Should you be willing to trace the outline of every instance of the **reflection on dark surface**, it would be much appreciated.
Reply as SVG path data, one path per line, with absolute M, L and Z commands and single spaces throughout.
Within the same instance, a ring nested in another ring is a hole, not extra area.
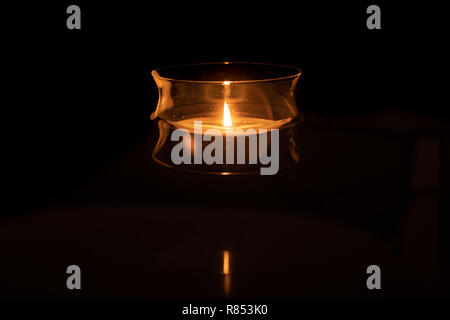
M 299 165 L 280 171 L 276 176 L 242 175 L 202 175 L 174 170 L 161 166 L 152 160 L 152 147 L 157 139 L 151 129 L 136 148 L 114 163 L 89 183 L 41 208 L 19 216 L 2 218 L 0 229 L 2 272 L 2 297 L 70 297 L 75 295 L 65 289 L 65 267 L 77 263 L 83 271 L 82 298 L 192 299 L 197 298 L 301 298 L 380 297 L 380 293 L 366 290 L 366 266 L 377 263 L 382 269 L 382 297 L 444 297 L 448 289 L 448 252 L 444 244 L 448 218 L 440 187 L 446 181 L 440 170 L 446 166 L 440 159 L 446 154 L 442 147 L 448 137 L 437 129 L 423 133 L 411 129 L 411 118 L 405 128 L 400 119 L 394 129 L 379 127 L 375 117 L 330 120 L 309 114 L 302 130 L 302 159 Z M 225 271 L 225 247 L 229 252 L 229 276 Z M 224 253 L 218 260 L 217 251 Z
M 249 164 L 248 158 L 249 156 L 249 138 L 246 137 L 245 144 L 246 160 L 245 164 L 237 164 L 235 158 L 234 164 L 220 164 L 214 164 L 210 165 L 202 164 L 193 164 L 193 160 L 188 164 L 181 164 L 177 165 L 173 164 L 171 157 L 171 153 L 175 145 L 183 142 L 172 141 L 170 137 L 176 128 L 164 119 L 157 119 L 157 129 L 152 135 L 158 137 L 153 149 L 152 154 L 153 160 L 164 166 L 175 169 L 199 173 L 220 174 L 224 175 L 237 174 L 260 174 L 260 168 L 267 166 L 260 164 Z M 300 142 L 302 138 L 301 133 L 301 129 L 303 122 L 302 116 L 279 128 L 279 169 L 282 170 L 297 164 L 301 157 Z M 191 149 L 191 158 L 194 152 L 203 152 L 204 149 L 211 141 L 202 141 L 202 147 L 198 150 L 194 149 L 199 147 L 194 143 L 194 133 L 190 133 L 190 141 L 187 145 L 187 149 Z M 267 134 L 267 149 L 270 154 L 271 147 L 270 129 Z M 228 153 L 225 135 L 223 138 L 223 153 L 224 157 Z M 231 151 L 236 158 L 237 152 L 237 139 L 236 138 L 233 144 L 234 150 Z M 259 128 L 254 130 L 258 132 Z
M 230 266 L 230 254 L 229 250 L 224 250 L 223 253 L 223 266 L 222 271 L 224 275 L 228 275 L 231 273 Z
M 231 291 L 231 277 L 230 262 L 231 258 L 230 251 L 228 250 L 224 250 L 223 253 L 223 262 L 222 271 L 224 279 L 224 293 L 225 297 L 230 297 Z

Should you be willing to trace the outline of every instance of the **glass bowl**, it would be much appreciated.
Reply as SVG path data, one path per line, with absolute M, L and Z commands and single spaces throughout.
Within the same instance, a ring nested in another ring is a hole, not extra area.
M 286 152 L 290 160 L 283 162 L 282 167 L 287 163 L 298 163 L 299 156 L 296 152 L 292 153 L 293 135 L 293 127 L 298 127 L 302 120 L 302 116 L 297 107 L 295 96 L 296 85 L 301 73 L 301 69 L 283 65 L 243 62 L 218 62 L 162 67 L 151 72 L 159 91 L 159 101 L 150 119 L 158 121 L 159 137 L 153 153 L 153 159 L 164 165 L 192 171 L 225 174 L 258 172 L 262 164 L 249 161 L 243 163 L 242 158 L 250 159 L 252 136 L 257 136 L 256 142 L 261 141 L 261 133 L 269 132 L 266 144 L 270 147 L 274 140 L 273 135 L 277 133 L 280 162 Z M 239 158 L 240 149 L 235 146 L 230 151 L 225 135 L 232 130 L 238 137 L 244 135 L 248 140 L 244 150 L 250 154 L 241 156 L 241 161 L 235 159 L 233 163 L 218 160 L 207 165 L 203 162 L 195 161 L 194 153 L 202 151 L 213 138 L 203 138 L 212 132 L 224 134 L 223 154 L 231 152 Z M 174 164 L 172 150 L 179 141 L 172 139 L 174 130 L 183 130 L 191 135 L 191 141 L 184 142 L 189 151 L 192 155 L 192 161 Z M 196 135 L 203 135 L 200 140 L 196 140 Z M 197 141 L 197 150 L 194 142 Z

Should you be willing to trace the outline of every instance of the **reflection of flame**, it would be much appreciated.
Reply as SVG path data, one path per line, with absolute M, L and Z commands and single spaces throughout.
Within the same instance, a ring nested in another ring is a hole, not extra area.
M 231 288 L 231 284 L 230 265 L 230 251 L 228 250 L 224 250 L 223 253 L 223 261 L 222 272 L 224 275 L 224 293 L 226 297 L 230 297 Z
M 230 127 L 228 126 L 232 126 L 232 123 L 230 111 L 227 103 L 225 102 L 224 103 L 223 123 L 223 126 Z
M 224 250 L 226 251 L 223 251 L 223 274 L 227 275 L 230 274 L 230 268 L 229 264 L 230 260 L 230 254 L 228 250 Z

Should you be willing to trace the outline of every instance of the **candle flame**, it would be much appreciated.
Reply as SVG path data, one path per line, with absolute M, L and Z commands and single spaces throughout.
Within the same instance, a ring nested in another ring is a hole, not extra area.
M 223 122 L 223 126 L 228 127 L 232 126 L 232 123 L 230 111 L 227 103 L 225 102 L 224 101 L 224 105 Z
M 228 250 L 224 250 L 226 251 L 223 251 L 223 274 L 227 275 L 230 274 L 230 267 L 229 263 L 230 259 L 230 255 Z

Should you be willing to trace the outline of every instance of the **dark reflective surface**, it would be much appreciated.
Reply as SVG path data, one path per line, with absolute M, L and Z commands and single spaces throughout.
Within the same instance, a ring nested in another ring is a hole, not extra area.
M 449 286 L 450 184 L 449 109 L 445 100 L 439 101 L 445 83 L 433 74 L 442 71 L 444 52 L 437 47 L 449 37 L 435 25 L 446 20 L 435 15 L 443 10 L 431 5 L 407 5 L 391 1 L 382 3 L 382 29 L 376 32 L 365 27 L 367 3 L 339 2 L 303 2 L 247 6 L 229 0 L 216 11 L 203 3 L 155 1 L 137 3 L 81 2 L 83 28 L 77 33 L 67 29 L 65 21 L 68 2 L 17 4 L 17 10 L 4 11 L 15 20 L 5 37 L 5 80 L 2 105 L 6 127 L 2 177 L 6 188 L 0 213 L 0 298 L 186 298 L 226 298 L 226 285 L 217 252 L 230 249 L 233 264 L 229 284 L 229 297 L 321 298 L 352 297 L 373 298 L 448 297 Z M 159 96 L 150 71 L 164 65 L 231 60 L 289 64 L 303 69 L 296 94 L 300 110 L 306 114 L 300 163 L 272 177 L 200 175 L 163 168 L 152 160 L 152 149 L 157 140 L 150 117 Z M 379 264 L 382 271 L 382 292 L 369 292 L 365 286 L 367 264 Z M 67 291 L 65 270 L 70 263 L 82 267 L 82 292 Z M 358 315 L 375 312 L 373 304 Z M 397 312 L 402 317 L 414 302 Z M 313 305 L 314 313 L 328 309 Z
M 83 269 L 84 297 L 91 298 L 219 299 L 228 298 L 300 298 L 375 297 L 377 293 L 369 292 L 365 287 L 367 265 L 378 264 L 382 269 L 383 297 L 443 297 L 448 288 L 447 255 L 442 242 L 446 216 L 441 206 L 439 188 L 433 175 L 439 174 L 434 164 L 439 158 L 440 145 L 431 135 L 423 139 L 414 134 L 387 130 L 360 128 L 362 118 L 350 125 L 311 115 L 306 118 L 304 129 L 304 156 L 299 164 L 274 176 L 247 175 L 227 176 L 202 175 L 165 168 L 152 160 L 152 148 L 157 138 L 150 131 L 133 150 L 107 168 L 90 183 L 40 209 L 21 216 L 2 219 L 0 231 L 2 269 L 3 297 L 67 297 L 69 293 L 65 288 L 65 266 L 77 263 Z M 227 276 L 223 274 L 223 250 L 229 250 L 233 272 Z

